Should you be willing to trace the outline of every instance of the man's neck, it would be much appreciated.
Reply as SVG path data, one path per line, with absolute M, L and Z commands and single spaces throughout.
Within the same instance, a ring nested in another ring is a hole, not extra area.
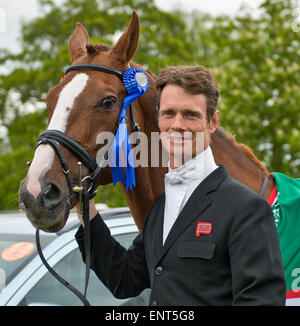
M 196 153 L 191 156 L 188 157 L 183 155 L 181 156 L 174 156 L 176 155 L 170 156 L 169 166 L 172 170 L 176 169 L 185 164 L 196 157 L 196 156 L 200 155 L 200 154 L 205 152 L 209 146 L 207 146 L 204 150 L 199 153 Z

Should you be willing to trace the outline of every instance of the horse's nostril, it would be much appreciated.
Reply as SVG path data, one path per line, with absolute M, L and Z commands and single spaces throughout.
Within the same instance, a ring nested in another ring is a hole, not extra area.
M 55 184 L 51 183 L 49 183 L 43 191 L 43 197 L 44 205 L 50 207 L 57 206 L 61 201 L 62 195 L 61 197 L 62 193 L 60 190 Z

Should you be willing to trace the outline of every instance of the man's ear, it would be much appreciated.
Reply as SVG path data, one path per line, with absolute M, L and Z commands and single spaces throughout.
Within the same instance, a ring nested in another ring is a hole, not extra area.
M 77 22 L 76 27 L 73 33 L 70 38 L 68 46 L 71 60 L 71 64 L 72 63 L 77 59 L 82 56 L 86 53 L 86 46 L 89 42 L 89 37 L 88 33 L 84 27 L 81 23 Z
M 209 128 L 211 133 L 215 132 L 216 128 L 218 127 L 219 119 L 219 110 L 216 110 L 214 113 L 212 118 L 210 122 L 209 123 Z
M 139 19 L 137 13 L 134 11 L 129 25 L 127 29 L 122 35 L 117 42 L 112 51 L 112 54 L 117 60 L 126 65 L 134 56 L 136 52 L 138 46 L 139 34 Z
M 159 116 L 159 107 L 160 106 L 156 105 L 156 114 L 158 118 Z

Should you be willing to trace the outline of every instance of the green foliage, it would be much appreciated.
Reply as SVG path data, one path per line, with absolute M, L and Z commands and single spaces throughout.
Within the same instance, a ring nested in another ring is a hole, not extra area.
M 231 20 L 220 16 L 213 28 L 210 39 L 216 44 L 219 54 L 214 56 L 216 61 L 212 64 L 221 86 L 222 101 L 221 120 L 224 127 L 237 135 L 237 139 L 248 144 L 265 163 L 271 171 L 280 171 L 295 177 L 300 175 L 300 137 L 299 128 L 300 112 L 298 106 L 300 95 L 298 89 L 298 83 L 300 76 L 300 66 L 299 62 L 300 48 L 300 33 L 293 30 L 293 14 L 295 7 L 292 1 L 269 1 L 262 3 L 259 18 L 254 18 L 245 12 Z
M 279 171 L 295 177 L 300 177 L 300 141 L 299 122 L 300 118 L 298 81 L 300 80 L 300 32 L 295 29 L 295 2 L 291 0 L 265 0 L 261 6 L 258 17 L 253 17 L 247 8 L 242 9 L 234 18 L 225 15 L 214 17 L 204 13 L 195 12 L 188 14 L 179 10 L 168 12 L 158 9 L 154 0 L 65 0 L 58 6 L 54 0 L 39 0 L 42 15 L 22 25 L 21 52 L 14 54 L 5 49 L 0 49 L 0 63 L 9 68 L 9 72 L 0 74 L 0 122 L 7 132 L 6 136 L 0 136 L 0 209 L 17 208 L 19 182 L 25 176 L 27 168 L 26 162 L 32 159 L 38 134 L 45 128 L 47 120 L 44 99 L 49 89 L 59 82 L 65 67 L 69 65 L 68 40 L 75 27 L 77 21 L 83 23 L 89 33 L 91 43 L 104 43 L 112 47 L 118 37 L 126 28 L 134 9 L 139 14 L 141 26 L 139 49 L 134 60 L 156 74 L 168 65 L 201 64 L 210 68 L 215 74 L 220 85 L 221 94 L 220 109 L 222 126 L 236 135 L 238 141 L 248 144 L 271 171 Z M 112 206 L 124 206 L 126 203 L 119 186 L 108 185 L 100 188 L 96 199 Z
M 26 174 L 28 167 L 26 162 L 31 161 L 32 159 L 36 144 L 37 135 L 46 127 L 46 112 L 43 110 L 32 113 L 23 115 L 15 119 L 14 118 L 14 123 L 10 124 L 8 128 L 8 137 L 11 148 L 8 148 L 0 157 L 0 178 L 1 182 L 0 193 L 0 208 L 5 210 L 18 208 L 18 189 L 20 181 Z
M 95 201 L 101 203 L 105 203 L 110 207 L 123 207 L 128 206 L 120 186 L 118 182 L 114 187 L 113 184 L 105 185 L 107 186 L 98 187 L 98 191 L 96 197 L 95 196 Z

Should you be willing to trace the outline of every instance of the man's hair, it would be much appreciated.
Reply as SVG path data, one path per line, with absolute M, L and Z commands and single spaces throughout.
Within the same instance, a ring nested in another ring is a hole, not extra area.
M 169 67 L 162 71 L 158 77 L 156 83 L 156 87 L 158 91 L 157 100 L 157 107 L 160 108 L 160 102 L 161 94 L 163 90 L 166 85 L 175 85 L 180 87 L 184 89 L 188 93 L 195 95 L 202 94 L 206 96 L 207 110 L 207 121 L 209 122 L 212 118 L 215 111 L 217 109 L 219 93 L 218 85 L 215 78 L 211 72 L 206 68 L 202 66 L 175 66 L 173 67 Z

